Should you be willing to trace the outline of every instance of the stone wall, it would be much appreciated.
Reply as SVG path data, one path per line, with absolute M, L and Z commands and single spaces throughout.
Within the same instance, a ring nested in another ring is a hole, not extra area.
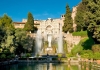
M 74 36 L 70 33 L 65 34 L 67 33 L 63 33 L 64 39 L 65 40 L 67 41 L 68 52 L 71 52 L 71 50 L 74 46 L 75 45 L 76 45 L 80 42 L 81 38 L 81 36 Z

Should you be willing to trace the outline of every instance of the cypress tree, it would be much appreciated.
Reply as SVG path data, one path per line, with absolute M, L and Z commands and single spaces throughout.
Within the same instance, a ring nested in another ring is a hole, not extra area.
M 67 3 L 66 10 L 64 23 L 63 30 L 66 34 L 69 30 L 70 33 L 73 29 L 73 26 L 72 28 L 73 23 L 71 15 L 71 12 L 68 4 Z
M 28 16 L 28 18 L 26 23 L 24 27 L 24 29 L 28 32 L 34 32 L 34 19 L 31 13 L 29 11 Z
M 77 7 L 77 12 L 75 18 L 75 22 L 77 25 L 77 31 L 82 31 L 83 29 L 83 31 L 87 30 L 87 26 L 83 23 L 85 23 L 85 18 L 84 20 L 86 10 L 86 6 L 82 3 L 80 3 Z

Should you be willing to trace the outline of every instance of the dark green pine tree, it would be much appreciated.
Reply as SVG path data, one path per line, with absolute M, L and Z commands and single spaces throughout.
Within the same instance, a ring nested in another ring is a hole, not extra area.
M 68 4 L 67 3 L 66 10 L 65 17 L 63 29 L 63 30 L 66 34 L 68 31 L 71 32 L 73 31 L 73 26 L 72 28 L 73 23 L 71 15 L 71 12 Z
M 34 32 L 34 19 L 31 13 L 29 11 L 28 16 L 28 18 L 26 23 L 24 27 L 24 29 L 28 32 Z
M 80 3 L 77 7 L 77 12 L 75 18 L 75 22 L 77 25 L 77 30 L 75 31 L 82 31 L 83 29 L 83 31 L 87 30 L 87 26 L 83 23 L 85 23 L 85 18 L 84 20 L 86 9 L 85 5 L 82 3 Z
M 89 27 L 87 28 L 90 33 L 91 34 L 93 39 L 94 39 L 95 43 L 99 43 L 100 45 L 100 0 L 82 0 L 82 2 L 86 5 L 87 11 L 86 10 L 85 24 L 86 25 Z

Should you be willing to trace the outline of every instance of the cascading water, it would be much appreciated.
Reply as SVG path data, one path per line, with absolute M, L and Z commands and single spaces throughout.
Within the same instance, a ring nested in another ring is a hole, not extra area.
M 62 25 L 60 23 L 60 33 L 58 37 L 58 53 L 63 53 L 63 41 L 62 36 L 63 38 L 62 31 Z
M 35 49 L 35 54 L 39 54 L 41 51 L 42 43 L 42 39 L 41 32 L 42 31 L 38 30 L 36 36 L 36 47 L 35 45 L 36 51 Z

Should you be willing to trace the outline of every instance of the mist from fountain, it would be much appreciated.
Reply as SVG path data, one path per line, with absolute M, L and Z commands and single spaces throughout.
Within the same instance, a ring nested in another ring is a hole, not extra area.
M 62 25 L 60 23 L 60 33 L 58 37 L 58 52 L 56 53 L 63 53 L 63 40 L 62 29 Z
M 38 30 L 36 35 L 36 39 L 35 48 L 35 54 L 40 54 L 42 47 L 42 39 L 41 32 L 42 31 Z

